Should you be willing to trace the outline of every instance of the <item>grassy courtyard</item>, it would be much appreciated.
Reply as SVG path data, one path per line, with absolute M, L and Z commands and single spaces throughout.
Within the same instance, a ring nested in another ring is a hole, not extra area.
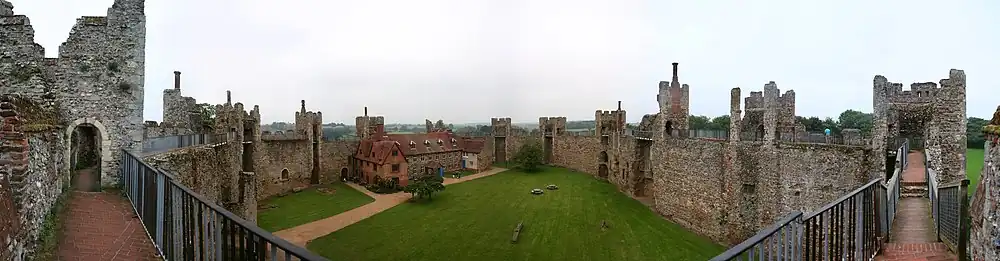
M 287 196 L 270 198 L 258 204 L 269 208 L 258 211 L 258 226 L 268 231 L 275 232 L 332 216 L 374 201 L 372 198 L 356 190 L 341 182 L 336 182 L 332 184 L 310 188 Z
M 476 260 L 480 261 L 505 260 L 706 260 L 722 252 L 725 248 L 667 221 L 642 204 L 618 192 L 614 185 L 600 181 L 588 175 L 557 168 L 550 168 L 543 172 L 528 174 L 513 171 L 449 186 L 430 202 L 405 203 L 309 243 L 308 248 L 332 260 Z M 560 186 L 558 190 L 545 190 L 545 195 L 532 195 L 528 192 L 534 188 L 544 188 L 548 183 Z M 517 244 L 511 243 L 513 229 L 522 220 L 524 225 Z M 610 227 L 604 230 L 601 224 L 605 219 Z
M 984 161 L 984 149 L 968 149 L 966 157 L 966 168 L 967 176 L 970 181 L 970 184 L 968 190 L 970 195 L 972 195 L 979 183 L 980 177 L 980 173 L 982 169 Z

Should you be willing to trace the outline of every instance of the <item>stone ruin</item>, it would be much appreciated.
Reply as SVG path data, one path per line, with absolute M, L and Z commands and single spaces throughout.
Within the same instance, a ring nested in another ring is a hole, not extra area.
M 709 138 L 689 137 L 687 119 L 690 87 L 679 82 L 678 64 L 674 62 L 672 80 L 660 82 L 657 98 L 660 112 L 644 115 L 635 130 L 626 130 L 624 120 L 626 113 L 621 107 L 613 111 L 596 111 L 596 135 L 578 136 L 552 131 L 564 117 L 543 117 L 539 119 L 542 135 L 523 135 L 512 132 L 510 118 L 492 118 L 493 137 L 481 157 L 504 163 L 524 143 L 532 139 L 544 139 L 547 161 L 551 164 L 590 173 L 615 185 L 624 193 L 637 199 L 674 222 L 723 244 L 739 243 L 785 214 L 795 210 L 809 212 L 847 193 L 875 177 L 884 177 L 887 153 L 902 138 L 921 139 L 939 160 L 931 166 L 942 170 L 941 182 L 949 182 L 964 174 L 964 163 L 957 160 L 963 157 L 965 146 L 964 136 L 957 133 L 965 128 L 965 84 L 963 71 L 952 70 L 948 79 L 942 80 L 940 89 L 929 84 L 915 84 L 908 92 L 886 82 L 882 76 L 876 76 L 874 84 L 876 125 L 872 138 L 863 137 L 860 130 L 846 129 L 840 132 L 843 141 L 816 143 L 795 119 L 795 92 L 790 90 L 781 94 L 774 81 L 766 83 L 762 92 L 752 92 L 744 98 L 739 87 L 732 89 L 730 97 L 731 127 L 726 137 Z M 898 131 L 901 122 L 913 122 L 918 107 L 932 110 L 922 128 L 903 127 L 908 131 Z

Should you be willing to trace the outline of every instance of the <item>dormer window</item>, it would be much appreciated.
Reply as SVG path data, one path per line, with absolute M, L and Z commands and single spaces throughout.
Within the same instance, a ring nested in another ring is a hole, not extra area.
M 442 139 L 438 139 L 437 142 L 439 145 L 443 144 L 443 140 Z
M 430 141 L 429 140 L 425 140 L 424 143 L 426 145 L 430 145 Z
M 457 142 L 455 138 L 451 138 L 451 142 L 454 143 L 456 143 Z
M 416 143 L 414 141 L 410 141 L 409 144 L 410 149 L 415 149 Z

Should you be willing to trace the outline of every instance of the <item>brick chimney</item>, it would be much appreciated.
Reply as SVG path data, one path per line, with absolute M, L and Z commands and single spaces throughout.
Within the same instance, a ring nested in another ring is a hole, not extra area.
M 181 85 L 180 80 L 181 82 L 181 72 L 179 71 L 174 71 L 174 88 L 175 90 L 179 90 Z
M 672 64 L 672 83 L 676 83 L 679 82 L 678 79 L 678 67 L 679 63 L 675 62 L 673 63 Z

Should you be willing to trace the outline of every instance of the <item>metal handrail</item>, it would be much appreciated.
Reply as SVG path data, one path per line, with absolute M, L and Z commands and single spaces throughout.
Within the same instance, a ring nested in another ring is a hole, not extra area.
M 803 212 L 795 211 L 780 220 L 776 223 L 760 231 L 752 237 L 746 240 L 711 259 L 711 261 L 722 261 L 738 259 L 744 256 L 751 259 L 756 257 L 761 259 L 776 260 L 802 260 L 801 252 L 797 251 L 801 242 L 801 222 L 804 215 Z M 782 241 L 776 245 L 780 248 L 785 247 L 790 247 L 790 249 L 781 249 L 790 251 L 781 251 L 767 252 L 772 249 L 776 244 L 768 244 L 772 241 Z M 795 235 L 782 238 L 775 238 L 774 235 L 788 235 L 784 232 L 789 232 Z M 792 256 L 786 256 L 787 252 L 791 252 Z
M 173 175 L 149 165 L 131 152 L 123 150 L 121 162 L 120 179 L 126 195 L 158 252 L 166 260 L 295 260 L 316 260 L 325 261 L 326 259 L 273 235 L 227 210 L 175 180 Z
M 884 183 L 882 177 L 877 177 L 809 214 L 796 211 L 786 216 L 774 224 L 760 231 L 752 237 L 729 249 L 711 260 L 838 260 L 843 259 L 856 260 L 873 258 L 887 239 L 896 210 L 900 193 L 900 182 L 902 170 L 908 164 L 905 158 L 909 148 L 909 144 L 904 142 L 897 149 L 897 158 L 900 162 L 895 170 L 894 176 Z

